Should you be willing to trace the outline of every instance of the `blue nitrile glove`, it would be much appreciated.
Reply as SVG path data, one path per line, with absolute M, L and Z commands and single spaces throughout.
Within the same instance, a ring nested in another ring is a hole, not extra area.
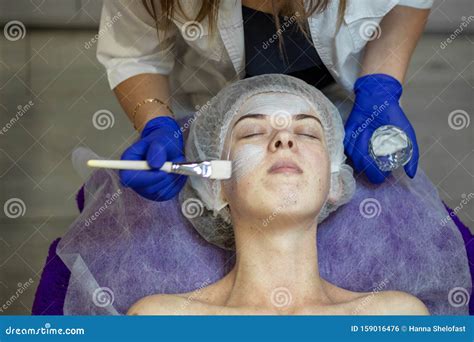
M 149 120 L 142 131 L 140 139 L 125 150 L 121 157 L 122 160 L 147 160 L 149 166 L 157 170 L 119 170 L 122 185 L 130 187 L 142 196 L 148 199 L 156 201 L 165 201 L 171 199 L 176 196 L 183 187 L 186 181 L 187 176 L 168 173 L 158 170 L 166 161 L 177 162 L 184 162 L 185 160 L 183 149 L 184 144 L 180 128 L 176 121 L 172 118 L 167 116 L 161 116 Z
M 419 154 L 415 132 L 399 103 L 400 98 L 403 90 L 401 83 L 391 76 L 384 74 L 370 74 L 357 79 L 354 86 L 355 99 L 353 108 L 345 124 L 345 132 L 344 145 L 346 153 L 352 160 L 355 168 L 357 172 L 364 171 L 368 178 L 373 183 L 381 183 L 389 176 L 390 172 L 381 172 L 369 154 L 369 141 L 374 131 L 381 126 L 388 125 L 396 126 L 403 130 L 412 141 L 413 149 L 413 153 L 411 159 L 404 167 L 406 173 L 411 179 L 415 176 L 418 164 Z

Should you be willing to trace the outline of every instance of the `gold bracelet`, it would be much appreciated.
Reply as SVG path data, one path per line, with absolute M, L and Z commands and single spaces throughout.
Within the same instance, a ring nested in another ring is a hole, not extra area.
M 174 114 L 170 107 L 164 102 L 157 98 L 150 98 L 144 100 L 140 103 L 138 103 L 134 109 L 132 116 L 132 120 L 135 130 L 137 130 L 137 128 L 135 122 L 135 115 L 136 117 L 137 112 L 142 105 L 149 103 L 156 103 L 164 105 L 171 113 L 172 114 Z

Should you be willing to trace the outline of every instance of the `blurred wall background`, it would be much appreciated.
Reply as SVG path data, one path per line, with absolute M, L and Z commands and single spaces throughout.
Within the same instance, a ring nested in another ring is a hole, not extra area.
M 0 24 L 4 25 L 8 21 L 13 17 L 31 27 L 64 28 L 96 28 L 99 22 L 102 0 L 17 0 L 13 1 L 5 0 L 0 0 Z M 436 0 L 430 19 L 427 25 L 426 32 L 432 32 L 441 33 L 454 31 L 458 26 L 462 16 L 472 13 L 473 4 L 473 0 Z M 470 25 L 467 29 L 467 32 L 474 32 L 474 25 Z

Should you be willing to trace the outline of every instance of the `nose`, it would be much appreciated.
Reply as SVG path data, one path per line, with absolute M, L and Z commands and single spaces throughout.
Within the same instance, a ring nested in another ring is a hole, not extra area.
M 277 132 L 271 142 L 270 147 L 272 151 L 276 151 L 278 149 L 291 149 L 295 147 L 295 142 L 292 134 L 286 130 L 282 130 Z

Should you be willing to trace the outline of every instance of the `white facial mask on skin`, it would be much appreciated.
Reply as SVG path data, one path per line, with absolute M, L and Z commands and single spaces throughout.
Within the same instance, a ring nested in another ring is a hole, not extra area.
M 272 116 L 270 123 L 274 129 L 283 129 L 288 128 L 291 124 L 292 116 L 298 114 L 305 114 L 316 115 L 315 108 L 306 100 L 296 95 L 285 93 L 263 93 L 251 97 L 245 102 L 236 115 L 234 122 L 239 118 L 248 114 L 262 114 Z M 238 149 L 233 158 L 233 169 L 232 176 L 238 179 L 246 175 L 257 167 L 262 162 L 266 152 L 265 147 L 251 144 L 245 144 Z M 230 139 L 233 138 L 233 130 Z
M 263 93 L 251 97 L 244 103 L 237 114 L 237 118 L 247 114 L 285 115 L 306 114 L 312 114 L 316 116 L 316 110 L 310 103 L 303 98 L 296 95 L 285 93 Z
M 233 167 L 232 176 L 237 180 L 246 175 L 251 171 L 255 169 L 262 161 L 265 155 L 265 148 L 262 146 L 250 144 L 245 144 L 239 148 L 235 155 L 233 159 L 232 166 Z

